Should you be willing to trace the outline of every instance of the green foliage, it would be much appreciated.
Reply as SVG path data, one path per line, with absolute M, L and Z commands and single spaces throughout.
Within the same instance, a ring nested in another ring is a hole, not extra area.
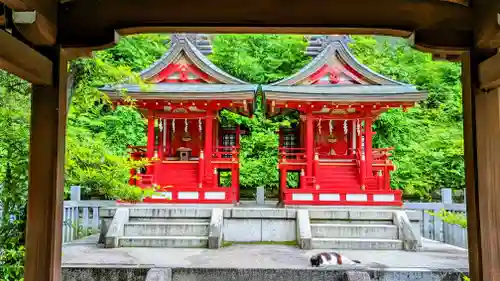
M 209 57 L 214 63 L 225 71 L 245 81 L 260 84 L 267 84 L 292 75 L 309 62 L 310 58 L 304 54 L 307 43 L 304 36 L 288 35 L 219 35 L 214 38 L 213 43 L 214 53 Z M 265 117 L 261 105 L 261 96 L 258 95 L 256 110 L 252 118 L 241 116 L 228 111 L 221 112 L 221 122 L 233 122 L 249 130 L 249 135 L 241 137 L 240 163 L 241 161 L 240 180 L 241 188 L 253 189 L 259 186 L 264 186 L 270 192 L 275 194 L 279 184 L 279 177 L 277 168 L 279 139 L 277 133 L 280 127 L 287 127 L 297 120 L 292 117 L 287 117 L 271 120 Z M 297 183 L 297 179 L 291 178 L 292 184 Z
M 5 281 L 23 280 L 25 222 L 26 214 L 28 156 L 29 133 L 28 129 L 29 119 L 29 84 L 0 70 L 0 127 L 2 131 L 0 135 L 0 207 L 2 208 L 0 224 L 0 280 Z
M 461 213 L 454 212 L 441 209 L 440 211 L 436 213 L 437 212 L 428 211 L 429 214 L 433 216 L 440 218 L 443 222 L 454 225 L 458 225 L 462 227 L 463 228 L 467 228 L 467 218 L 465 214 Z
M 213 54 L 209 57 L 215 64 L 230 74 L 251 83 L 265 84 L 279 80 L 288 76 L 294 73 L 309 62 L 310 58 L 305 55 L 304 52 L 307 42 L 303 36 L 291 35 L 219 35 L 214 38 L 213 43 Z
M 396 80 L 415 85 L 420 89 L 429 92 L 429 98 L 407 112 L 397 109 L 393 110 L 381 115 L 379 119 L 374 122 L 374 129 L 377 133 L 374 138 L 374 147 L 395 147 L 392 158 L 398 169 L 392 173 L 392 187 L 405 190 L 405 196 L 412 196 L 423 199 L 429 199 L 432 191 L 437 189 L 444 188 L 462 189 L 465 185 L 463 150 L 463 136 L 460 73 L 460 66 L 455 63 L 433 61 L 431 55 L 419 52 L 410 48 L 405 40 L 393 38 L 366 36 L 354 36 L 354 41 L 351 45 L 353 52 L 359 60 L 373 70 Z

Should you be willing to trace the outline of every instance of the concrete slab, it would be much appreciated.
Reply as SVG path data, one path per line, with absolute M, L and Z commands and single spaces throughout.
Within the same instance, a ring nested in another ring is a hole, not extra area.
M 309 268 L 309 259 L 312 255 L 325 250 L 318 249 L 312 250 L 303 250 L 293 247 L 281 245 L 234 245 L 216 250 L 204 249 L 150 248 L 125 248 L 105 249 L 97 246 L 97 236 L 63 246 L 62 258 L 63 262 L 63 267 L 126 266 L 136 267 L 140 266 L 155 267 L 192 267 L 217 268 Z M 391 270 L 401 269 L 418 270 L 437 270 L 468 271 L 467 251 L 463 249 L 434 241 L 425 239 L 422 250 L 418 252 L 410 252 L 395 250 L 337 250 L 342 254 L 352 259 L 360 260 L 363 267 Z

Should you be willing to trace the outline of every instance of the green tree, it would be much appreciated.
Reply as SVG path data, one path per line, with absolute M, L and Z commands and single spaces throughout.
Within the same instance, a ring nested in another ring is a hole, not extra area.
M 216 65 L 232 75 L 250 83 L 263 84 L 271 83 L 289 76 L 296 72 L 310 61 L 310 57 L 306 56 L 304 51 L 308 43 L 304 36 L 290 35 L 219 35 L 214 38 L 213 43 L 214 53 L 209 57 Z M 240 180 L 243 196 L 249 196 L 257 186 L 265 186 L 269 193 L 276 196 L 279 180 L 277 167 L 278 161 L 278 152 L 279 140 L 277 132 L 281 126 L 286 127 L 297 120 L 290 118 L 285 118 L 270 120 L 264 114 L 261 104 L 261 98 L 259 94 L 255 114 L 250 118 L 242 116 L 226 111 L 221 112 L 223 122 L 231 122 L 239 124 L 248 129 L 249 134 L 241 138 L 240 163 L 241 161 Z
M 10 281 L 23 279 L 24 247 L 25 223 L 26 216 L 28 161 L 29 127 L 29 84 L 16 77 L 0 70 L 0 127 L 2 131 L 0 135 L 0 205 L 1 209 L 0 234 L 0 254 L 1 280 Z
M 420 89 L 429 92 L 429 98 L 407 112 L 397 108 L 381 115 L 379 119 L 375 121 L 374 126 L 376 133 L 373 144 L 378 147 L 395 147 L 393 159 L 398 169 L 392 175 L 392 184 L 394 188 L 403 189 L 406 196 L 414 196 L 422 198 L 430 198 L 432 192 L 441 188 L 449 188 L 462 189 L 465 184 L 463 150 L 463 138 L 460 73 L 460 66 L 456 63 L 433 61 L 431 55 L 412 50 L 407 42 L 401 39 L 393 38 L 366 36 L 354 36 L 354 41 L 351 45 L 353 52 L 360 61 L 375 71 L 402 82 L 415 85 Z

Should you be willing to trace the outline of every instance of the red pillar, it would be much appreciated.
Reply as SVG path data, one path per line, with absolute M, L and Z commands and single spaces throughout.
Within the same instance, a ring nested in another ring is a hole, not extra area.
M 205 156 L 204 154 L 205 164 L 205 175 L 211 175 L 213 174 L 211 162 L 212 157 L 213 139 L 213 124 L 214 114 L 213 112 L 210 108 L 207 112 L 207 115 L 205 119 L 205 131 L 204 148 Z
M 162 161 L 164 157 L 164 147 L 163 142 L 164 144 L 164 133 L 165 135 L 164 128 L 165 128 L 164 123 L 164 119 L 160 119 L 162 118 L 158 119 L 159 124 L 159 133 L 158 152 L 158 158 Z
M 165 120 L 165 128 L 166 134 L 165 132 L 166 142 L 165 148 L 166 152 L 166 157 L 170 157 L 171 155 L 171 134 L 171 125 L 172 120 L 167 119 L 163 119 Z
M 372 167 L 372 157 L 373 159 L 372 150 L 372 139 L 373 135 L 372 128 L 372 117 L 368 115 L 365 119 L 365 147 L 366 167 L 366 175 L 367 177 L 371 177 L 373 176 Z
M 205 151 L 201 150 L 199 155 L 199 159 L 198 168 L 199 169 L 198 174 L 198 186 L 200 189 L 203 185 L 203 181 L 205 169 L 205 161 L 204 152 Z
M 240 145 L 240 138 L 241 130 L 240 125 L 237 125 L 236 129 L 235 142 L 237 147 L 241 146 Z
M 314 149 L 314 129 L 313 118 L 312 111 L 311 113 L 310 111 L 306 113 L 306 158 L 307 162 L 306 169 L 306 176 L 308 177 L 312 177 L 313 175 L 313 171 Z
M 362 144 L 362 136 L 363 132 L 362 131 L 361 120 L 356 120 L 355 122 L 356 126 L 356 130 L 355 128 L 356 134 L 356 150 L 360 152 L 361 153 L 363 153 Z M 361 155 L 360 156 L 361 158 Z
M 154 116 L 152 112 L 149 112 L 148 119 L 148 125 L 147 146 L 147 150 L 146 155 L 148 159 L 151 159 L 154 155 L 155 130 L 155 123 Z M 153 169 L 152 170 L 152 165 L 147 166 L 147 173 L 150 174 L 152 173 Z

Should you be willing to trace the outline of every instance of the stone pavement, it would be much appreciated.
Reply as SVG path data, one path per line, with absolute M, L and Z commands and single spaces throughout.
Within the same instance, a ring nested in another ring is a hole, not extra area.
M 156 248 L 122 248 L 108 249 L 100 248 L 96 245 L 97 237 L 93 236 L 88 238 L 63 246 L 63 266 L 73 267 L 78 266 L 122 266 L 171 267 L 240 268 L 307 268 L 309 257 L 322 250 L 303 250 L 293 247 L 281 245 L 234 245 L 216 250 L 202 249 Z M 463 271 L 468 269 L 467 250 L 430 240 L 424 240 L 422 252 L 410 252 L 395 250 L 338 250 L 343 254 L 352 259 L 358 259 L 363 263 L 362 267 L 393 269 L 407 268 L 431 270 L 436 269 L 446 269 Z

